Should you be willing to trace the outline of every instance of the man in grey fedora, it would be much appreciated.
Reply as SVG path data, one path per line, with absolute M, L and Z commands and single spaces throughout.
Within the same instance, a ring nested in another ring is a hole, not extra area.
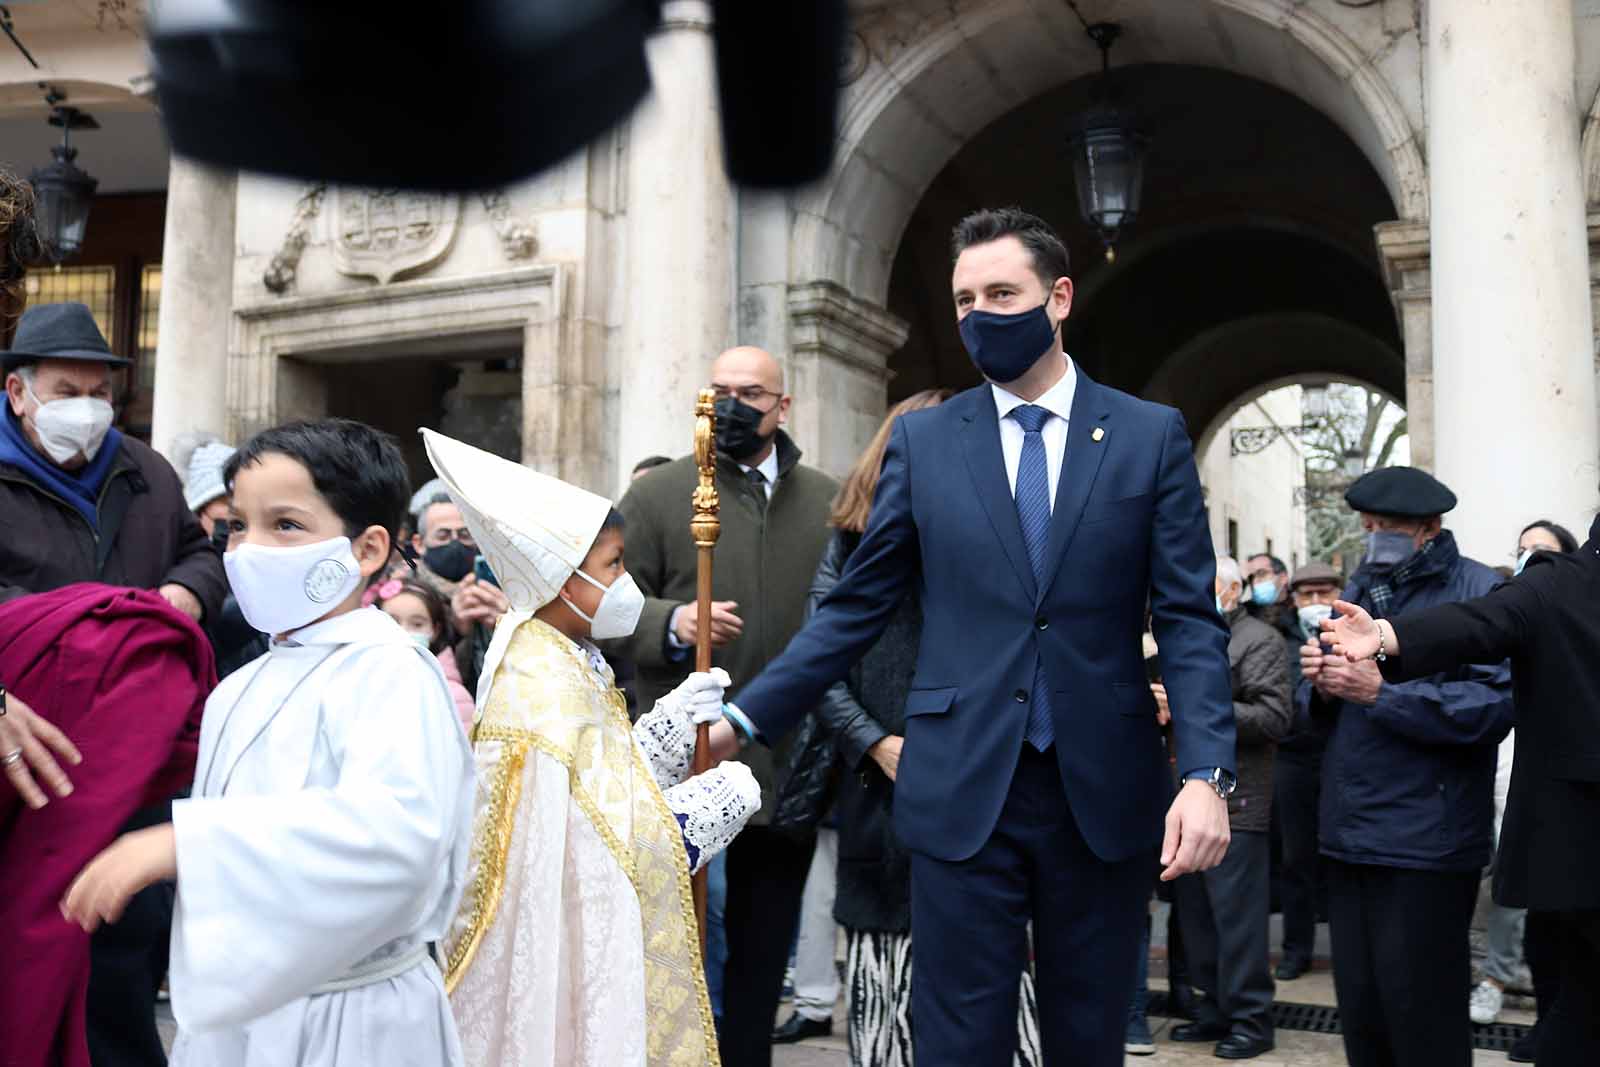
M 0 419 L 0 602 L 86 580 L 152 590 L 198 622 L 216 617 L 227 589 L 221 560 L 186 502 L 177 474 L 160 454 L 114 429 L 113 371 L 129 363 L 112 352 L 85 304 L 61 303 L 28 307 L 21 317 L 10 349 L 2 351 L 8 409 Z M 103 927 L 92 937 L 87 1022 L 91 1058 L 97 1067 L 166 1063 L 154 1018 L 155 996 L 164 972 L 173 890 L 165 884 L 138 893 L 119 922 Z M 170 805 L 137 813 L 133 826 L 170 819 Z M 72 774 L 96 773 L 90 757 Z

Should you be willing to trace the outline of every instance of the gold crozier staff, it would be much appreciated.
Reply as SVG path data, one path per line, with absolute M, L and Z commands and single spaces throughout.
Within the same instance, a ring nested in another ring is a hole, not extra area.
M 720 534 L 719 499 L 715 483 L 716 463 L 715 434 L 715 393 L 710 388 L 699 390 L 695 411 L 694 443 L 699 482 L 693 494 L 690 531 L 698 551 L 697 575 L 695 671 L 710 672 L 712 665 L 711 633 L 713 553 Z M 707 882 L 706 870 L 702 869 L 693 875 L 692 888 L 703 953 L 705 947 Z M 691 773 L 698 774 L 710 769 L 712 762 L 708 724 L 700 723 Z

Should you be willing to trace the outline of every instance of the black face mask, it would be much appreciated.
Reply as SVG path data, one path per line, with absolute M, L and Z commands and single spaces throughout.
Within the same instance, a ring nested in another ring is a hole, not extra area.
M 225 554 L 228 548 L 231 532 L 228 528 L 228 524 L 224 521 L 219 521 L 214 524 L 210 540 L 212 547 L 220 554 Z
M 472 570 L 477 554 L 475 549 L 470 548 L 459 541 L 453 540 L 448 543 L 427 548 L 423 556 L 424 562 L 433 573 L 448 582 L 456 582 L 462 579 Z
M 760 425 L 766 414 L 732 396 L 716 400 L 716 444 L 718 452 L 738 462 L 742 462 L 764 449 L 771 441 L 775 433 L 761 434 Z

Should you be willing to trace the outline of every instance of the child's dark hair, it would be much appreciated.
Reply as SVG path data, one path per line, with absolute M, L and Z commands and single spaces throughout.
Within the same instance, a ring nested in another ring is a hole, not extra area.
M 428 648 L 435 654 L 454 645 L 456 638 L 451 618 L 450 604 L 442 592 L 427 583 L 413 579 L 392 579 L 375 587 L 377 592 L 374 602 L 380 609 L 384 603 L 402 595 L 411 595 L 416 597 L 424 604 L 436 635 Z
M 596 538 L 607 531 L 614 530 L 624 533 L 626 525 L 624 515 L 614 506 L 609 512 L 600 529 L 597 533 Z
M 346 535 L 353 538 L 372 525 L 382 526 L 397 546 L 400 526 L 406 521 L 410 494 L 408 469 L 392 436 L 353 420 L 330 418 L 289 422 L 257 433 L 235 452 L 223 469 L 224 482 L 231 494 L 238 471 L 258 463 L 268 454 L 281 454 L 306 467 L 317 490 L 343 522 Z

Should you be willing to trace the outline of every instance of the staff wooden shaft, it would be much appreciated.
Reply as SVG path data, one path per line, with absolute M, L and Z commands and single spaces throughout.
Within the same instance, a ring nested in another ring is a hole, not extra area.
M 699 477 L 693 500 L 691 533 L 697 548 L 697 578 L 695 671 L 706 672 L 712 667 L 712 585 L 714 548 L 720 534 L 719 502 L 715 482 L 715 395 L 711 389 L 699 391 L 695 412 L 695 451 Z M 707 875 L 703 868 L 692 879 L 693 898 L 700 933 L 702 954 L 705 948 Z M 712 759 L 708 725 L 702 723 L 697 729 L 697 741 L 692 766 L 694 774 L 710 770 Z

